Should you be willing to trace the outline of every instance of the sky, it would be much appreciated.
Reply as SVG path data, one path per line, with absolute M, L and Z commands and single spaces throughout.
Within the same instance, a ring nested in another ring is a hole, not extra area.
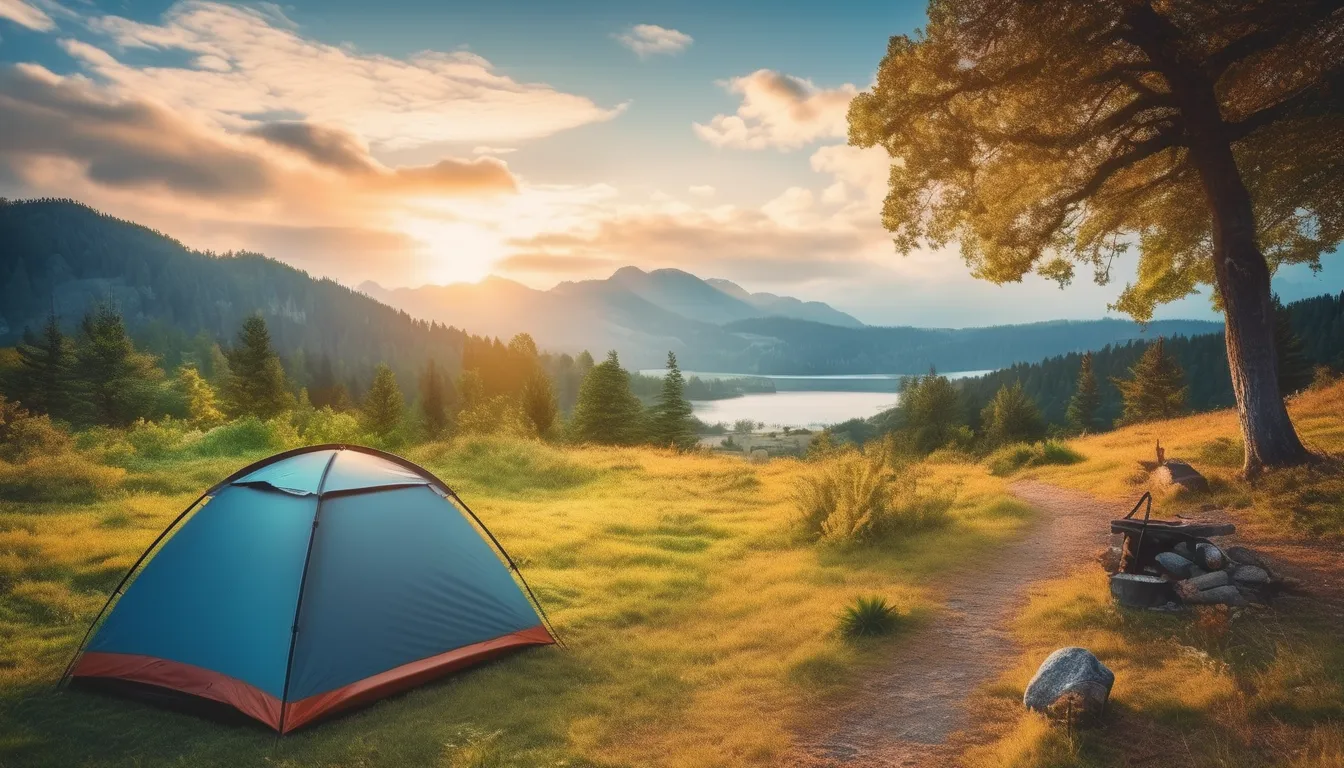
M 65 196 L 166 232 L 192 247 L 217 251 L 251 249 L 352 286 L 371 279 L 389 287 L 476 281 L 492 273 L 544 289 L 566 280 L 606 277 L 618 267 L 671 268 L 734 280 L 746 288 L 825 301 L 870 323 L 957 327 L 1105 315 L 1135 266 L 1124 262 L 1107 287 L 1080 280 L 1065 290 L 1037 277 L 1001 287 L 973 279 L 954 248 L 899 255 L 878 220 L 889 159 L 882 150 L 846 146 L 847 101 L 871 83 L 890 35 L 911 32 L 924 22 L 923 2 L 771 3 L 690 0 L 676 3 L 516 0 L 473 2 L 315 0 L 278 5 L 268 3 L 0 0 L 0 196 Z M 1344 289 L 1344 269 L 1328 258 L 1321 274 L 1294 267 L 1275 276 L 1276 287 L 1287 300 Z M 1161 309 L 1157 317 L 1215 317 L 1205 296 L 1194 295 Z

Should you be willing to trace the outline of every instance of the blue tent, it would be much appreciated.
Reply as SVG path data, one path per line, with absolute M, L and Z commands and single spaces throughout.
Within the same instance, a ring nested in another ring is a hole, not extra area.
M 165 530 L 113 593 L 122 595 L 67 673 L 77 680 L 119 681 L 196 696 L 227 704 L 284 734 L 331 712 L 376 699 L 513 648 L 556 642 L 509 570 L 514 564 L 455 493 L 427 471 L 399 457 L 362 447 L 323 445 L 286 452 L 247 467 L 209 490 Z

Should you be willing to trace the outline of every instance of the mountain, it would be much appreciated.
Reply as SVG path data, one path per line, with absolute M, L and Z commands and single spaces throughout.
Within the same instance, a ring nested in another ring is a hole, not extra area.
M 677 269 L 644 270 L 627 265 L 605 279 L 563 282 L 548 291 L 536 290 L 493 275 L 476 284 L 458 284 L 389 289 L 369 280 L 358 287 L 363 293 L 417 316 L 505 338 L 522 331 L 530 332 L 542 347 L 569 352 L 617 349 L 626 363 L 635 367 L 661 367 L 668 350 L 699 358 L 701 367 L 737 367 L 756 342 L 721 328 L 731 322 L 777 316 L 828 322 L 847 327 L 863 327 L 858 320 L 825 304 L 766 294 L 751 294 L 727 280 L 706 280 Z
M 961 329 L 890 328 L 832 324 L 767 314 L 780 305 L 825 314 L 824 305 L 747 292 L 730 283 L 704 281 L 682 271 L 622 269 L 608 279 L 568 282 L 544 292 L 498 277 L 477 283 L 387 290 L 368 282 L 358 292 L 258 254 L 215 254 L 192 250 L 170 237 L 68 201 L 0 202 L 0 346 L 13 344 L 26 329 L 39 326 L 53 306 L 69 329 L 95 300 L 112 300 L 120 307 L 137 339 L 171 366 L 217 342 L 229 344 L 244 318 L 258 311 L 266 318 L 276 346 L 298 380 L 324 360 L 332 363 L 337 377 L 357 391 L 378 362 L 387 362 L 407 386 L 425 361 L 433 357 L 451 371 L 460 370 L 463 353 L 476 339 L 463 330 L 505 339 L 520 331 L 532 333 L 541 349 L 558 352 L 618 350 L 628 368 L 659 368 L 672 349 L 687 370 L 781 374 L 917 373 L 934 366 L 944 371 L 989 369 L 1163 335 L 1190 335 L 1220 331 L 1220 324 L 1194 321 L 1158 321 L 1146 327 L 1114 319 Z
M 419 320 L 330 280 L 320 279 L 259 254 L 240 253 L 219 255 L 192 250 L 164 234 L 106 215 L 73 201 L 51 200 L 0 202 L 0 346 L 11 345 L 21 337 L 24 328 L 39 327 L 53 308 L 69 331 L 94 302 L 106 300 L 116 303 L 136 339 L 171 367 L 186 356 L 208 355 L 212 343 L 231 344 L 244 318 L 258 312 L 266 319 L 273 343 L 293 378 L 302 383 L 308 371 L 330 362 L 332 374 L 356 392 L 367 383 L 376 364 L 387 361 L 402 382 L 413 382 L 423 363 L 432 357 L 453 372 L 459 369 L 467 333 Z
M 751 305 L 767 316 L 780 316 L 846 327 L 861 327 L 865 325 L 851 315 L 835 309 L 824 303 L 815 301 L 802 301 L 793 297 L 781 296 L 766 292 L 750 293 L 731 281 L 717 278 L 711 278 L 704 281 L 709 285 L 732 297 L 737 298 Z

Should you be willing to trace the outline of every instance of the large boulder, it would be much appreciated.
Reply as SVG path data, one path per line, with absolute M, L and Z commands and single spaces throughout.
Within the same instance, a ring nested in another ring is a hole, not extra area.
M 1201 542 L 1196 547 L 1196 553 L 1195 562 L 1201 567 L 1210 571 L 1222 570 L 1226 565 L 1227 559 L 1223 552 L 1214 544 L 1207 542 Z
M 1066 647 L 1055 651 L 1047 657 L 1029 683 L 1024 694 L 1023 703 L 1027 708 L 1044 713 L 1058 713 L 1061 709 L 1056 705 L 1064 703 L 1072 716 L 1081 720 L 1091 720 L 1103 715 L 1115 678 L 1114 674 L 1089 651 L 1079 647 Z
M 1191 491 L 1206 492 L 1210 489 L 1207 479 L 1200 473 L 1187 463 L 1178 459 L 1168 459 L 1154 471 L 1152 477 L 1160 485 L 1166 487 L 1178 487 Z
M 1178 582 L 1175 586 L 1177 594 L 1187 602 L 1191 602 L 1191 597 L 1203 591 L 1229 586 L 1232 582 L 1227 571 L 1213 571 L 1200 576 L 1194 577 Z

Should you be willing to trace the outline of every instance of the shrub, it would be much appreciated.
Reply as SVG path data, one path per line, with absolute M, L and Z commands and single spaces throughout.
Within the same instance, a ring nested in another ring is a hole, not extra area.
M 139 419 L 125 432 L 125 439 L 134 449 L 138 455 L 148 459 L 162 459 L 187 447 L 202 436 L 199 431 L 187 430 L 185 423 L 167 419 L 157 422 Z
M 1084 461 L 1083 455 L 1061 442 L 1051 440 L 1032 444 L 1018 443 L 1008 445 L 995 451 L 985 461 L 992 475 L 1005 476 L 1026 467 L 1050 465 L 1067 465 Z
M 534 430 L 519 405 L 508 397 L 501 395 L 484 401 L 458 414 L 456 424 L 458 433 L 465 435 L 493 435 L 519 437 L 534 437 Z
M 893 453 L 885 441 L 860 450 L 850 447 L 843 448 L 816 462 L 816 471 L 798 478 L 792 498 L 800 526 L 807 535 L 830 541 L 868 541 L 941 526 L 948 522 L 952 496 L 922 493 L 919 487 L 920 467 Z
M 897 628 L 900 618 L 896 609 L 887 602 L 885 598 L 878 596 L 860 596 L 844 608 L 840 616 L 839 626 L 842 636 L 851 639 L 889 634 Z
M 325 406 L 308 414 L 302 433 L 303 439 L 307 444 L 361 444 L 368 441 L 362 431 L 358 417 L 353 413 L 337 411 Z
M 196 451 L 202 456 L 229 456 L 260 452 L 277 451 L 296 446 L 302 442 L 295 428 L 284 417 L 263 421 L 253 415 L 210 430 L 196 444 Z
M 0 394 L 0 458 L 9 461 L 22 462 L 34 457 L 60 454 L 70 450 L 73 444 L 69 434 L 56 425 L 45 415 L 35 415 L 21 407 L 19 403 L 7 400 Z
M 64 453 L 33 457 L 21 465 L 0 461 L 0 497 L 14 501 L 71 503 L 96 501 L 119 489 L 126 475 L 125 469 L 97 464 L 78 454 Z

